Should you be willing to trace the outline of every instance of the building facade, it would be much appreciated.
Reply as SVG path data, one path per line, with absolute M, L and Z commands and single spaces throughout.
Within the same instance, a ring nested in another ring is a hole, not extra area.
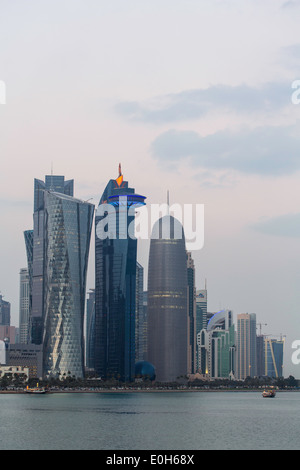
M 11 304 L 8 302 L 4 300 L 3 295 L 0 294 L 0 326 L 10 326 L 11 316 Z
M 37 344 L 42 344 L 43 340 L 43 330 L 45 315 L 45 285 L 46 259 L 45 261 L 47 238 L 47 215 L 45 209 L 45 202 L 49 192 L 54 192 L 73 196 L 73 190 L 74 184 L 73 180 L 65 181 L 64 176 L 50 175 L 45 176 L 45 182 L 37 179 L 34 180 L 34 196 L 33 231 L 28 230 L 24 233 L 26 246 L 29 276 L 30 276 L 31 296 L 30 329 L 30 342 Z
M 94 356 L 95 350 L 95 289 L 91 289 L 88 294 L 88 298 L 86 304 L 86 333 L 85 337 L 86 341 L 86 367 L 89 369 L 95 369 L 95 354 Z
M 187 271 L 188 293 L 188 374 L 194 374 L 197 372 L 196 351 L 197 347 L 196 326 L 196 298 L 195 275 L 195 266 L 194 261 L 190 252 L 187 252 Z
M 64 194 L 51 191 L 45 193 L 44 200 L 44 232 L 45 250 L 43 254 L 44 266 L 44 302 L 43 309 L 44 313 L 43 332 L 43 372 L 46 377 L 55 377 L 69 374 L 79 378 L 84 376 L 84 337 L 83 333 L 84 323 L 86 284 L 89 251 L 94 209 L 93 205 Z
M 196 349 L 196 372 L 201 370 L 205 370 L 205 364 L 201 364 L 199 347 L 198 346 L 198 335 L 202 330 L 207 328 L 207 289 L 205 289 L 196 291 L 196 342 L 197 340 Z
M 144 361 L 146 357 L 147 350 L 146 335 L 145 336 L 146 328 L 146 318 L 144 304 L 144 268 L 137 262 L 136 281 L 136 316 L 135 339 L 135 362 Z
M 199 332 L 197 338 L 199 354 L 199 373 L 204 376 L 211 379 L 231 379 L 235 378 L 236 359 L 235 335 L 235 331 L 232 319 L 232 312 L 229 310 L 222 310 L 222 311 L 215 313 L 211 318 L 206 328 Z
M 237 315 L 237 379 L 244 380 L 248 377 L 255 377 L 257 374 L 257 353 L 256 349 L 257 345 L 256 336 L 256 314 L 250 314 L 241 314 Z
M 148 276 L 148 360 L 155 368 L 157 382 L 172 382 L 177 380 L 188 373 L 188 303 L 187 294 L 188 290 L 186 249 L 183 228 L 177 220 L 168 215 L 158 220 L 154 225 L 151 237 L 150 246 Z
M 136 324 L 137 240 L 129 231 L 130 227 L 134 233 L 135 207 L 144 205 L 145 197 L 135 193 L 135 189 L 130 187 L 124 179 L 120 168 L 117 180 L 110 180 L 105 189 L 99 203 L 95 221 L 95 369 L 98 375 L 106 379 L 112 377 L 125 381 L 133 381 L 135 374 L 135 346 Z
M 29 343 L 29 330 L 30 308 L 30 278 L 29 273 L 27 268 L 25 268 L 20 270 L 20 292 L 19 301 L 20 301 L 19 308 L 19 336 L 20 334 L 19 342 L 25 344 Z
M 283 365 L 284 349 L 285 341 L 284 339 L 278 340 L 272 338 L 264 337 L 264 347 L 265 369 L 265 374 L 263 375 L 273 378 L 279 378 L 283 377 Z
M 25 367 L 29 369 L 29 378 L 43 379 L 43 359 L 42 346 L 31 344 L 7 344 L 6 347 L 6 362 L 5 362 L 7 366 L 18 366 Z
M 32 334 L 31 336 L 32 326 L 32 293 L 33 271 L 33 230 L 24 231 L 24 237 L 26 250 L 27 260 L 27 267 L 29 283 L 29 306 L 28 319 L 28 323 L 27 342 L 31 342 Z M 23 338 L 24 340 L 24 335 Z

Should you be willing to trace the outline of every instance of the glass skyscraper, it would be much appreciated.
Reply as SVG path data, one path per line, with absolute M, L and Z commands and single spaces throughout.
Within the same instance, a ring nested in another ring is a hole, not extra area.
M 265 366 L 265 375 L 269 377 L 275 378 L 279 378 L 283 377 L 283 362 L 284 346 L 285 342 L 283 338 L 279 341 L 271 338 L 265 338 L 264 340 Z
M 144 306 L 144 268 L 137 262 L 136 283 L 136 318 L 135 341 L 135 362 L 143 361 L 146 357 L 146 339 L 145 335 L 146 325 L 146 318 Z
M 86 364 L 87 368 L 91 369 L 95 369 L 95 359 L 94 355 L 95 351 L 95 343 L 94 345 L 95 333 L 95 289 L 91 289 L 88 294 L 88 298 L 86 302 Z
M 207 314 L 207 292 L 206 288 L 202 290 L 197 290 L 196 295 L 196 340 L 197 344 L 196 351 L 196 370 L 205 371 L 200 373 L 205 373 L 206 367 L 205 362 L 201 364 L 200 359 L 200 354 L 198 336 L 202 330 L 207 328 L 207 323 L 208 319 Z
M 182 225 L 174 217 L 167 215 L 156 222 L 153 228 L 150 245 L 148 279 L 148 360 L 156 369 L 156 380 L 160 382 L 172 382 L 188 373 L 188 298 L 187 259 L 184 234 Z
M 64 176 L 46 176 L 45 183 L 39 180 L 35 180 L 34 202 L 34 227 L 32 235 L 32 245 L 30 241 L 30 231 L 25 232 L 25 237 L 29 270 L 32 265 L 32 285 L 31 332 L 30 343 L 42 345 L 43 353 L 43 372 L 44 376 L 74 375 L 81 378 L 84 373 L 84 352 L 83 329 L 87 269 L 90 241 L 94 210 L 94 205 L 73 198 L 73 180 L 65 181 Z
M 232 312 L 229 310 L 223 310 L 214 314 L 207 325 L 206 329 L 204 329 L 198 334 L 199 362 L 200 365 L 199 370 L 200 374 L 205 375 L 211 379 L 222 378 L 233 378 L 235 374 L 235 333 L 234 326 L 232 322 Z
M 3 299 L 3 295 L 0 294 L 0 325 L 3 326 L 10 326 L 11 314 L 11 304 Z
M 256 338 L 256 314 L 241 314 L 237 315 L 237 378 L 243 380 L 244 380 L 248 377 L 255 377 L 257 374 L 257 360 L 256 349 L 257 345 Z
M 83 333 L 87 268 L 94 209 L 93 205 L 63 194 L 50 191 L 45 194 L 45 213 L 46 217 L 45 234 L 45 272 L 43 350 L 43 368 L 45 376 L 71 375 L 77 377 L 84 377 L 84 342 Z
M 95 220 L 95 325 L 95 369 L 98 375 L 104 378 L 114 377 L 124 381 L 134 380 L 135 368 L 135 337 L 137 250 L 137 239 L 128 235 L 128 228 L 134 226 L 135 214 L 131 209 L 144 203 L 145 197 L 135 194 L 135 189 L 129 187 L 119 168 L 119 175 L 117 179 L 110 180 L 105 189 L 101 198 Z
M 188 323 L 188 373 L 193 374 L 197 372 L 196 351 L 197 336 L 196 335 L 196 299 L 195 276 L 195 265 L 190 252 L 187 252 L 187 268 L 188 290 L 188 314 L 189 318 Z
M 20 294 L 19 317 L 19 342 L 26 345 L 29 341 L 29 326 L 30 304 L 30 283 L 28 269 L 25 268 L 20 270 Z
M 30 343 L 31 341 L 32 316 L 32 293 L 33 271 L 33 230 L 28 230 L 24 232 L 24 236 L 26 249 L 27 261 L 27 265 L 29 284 L 29 304 L 28 317 L 27 336 L 26 343 Z
M 46 228 L 47 222 L 45 210 L 45 198 L 49 191 L 73 196 L 73 180 L 65 181 L 64 176 L 51 175 L 47 175 L 44 182 L 37 179 L 34 180 L 34 205 L 32 241 L 30 241 L 30 233 L 25 231 L 25 239 L 26 243 L 29 273 L 32 278 L 31 282 L 32 286 L 31 324 L 31 342 L 34 344 L 42 344 L 43 338 L 43 327 L 45 312 L 45 300 L 44 296 L 45 290 L 45 261 L 46 239 Z M 30 246 L 30 242 L 32 242 L 32 247 Z M 32 248 L 32 254 L 29 252 Z M 32 267 L 29 265 L 32 261 Z

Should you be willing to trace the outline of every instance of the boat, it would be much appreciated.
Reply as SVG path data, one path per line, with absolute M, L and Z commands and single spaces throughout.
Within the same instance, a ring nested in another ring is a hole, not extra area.
M 44 394 L 46 393 L 46 389 L 43 387 L 39 387 L 39 385 L 38 383 L 36 387 L 28 387 L 25 390 L 26 393 L 33 394 Z
M 265 398 L 273 398 L 277 395 L 276 394 L 275 390 L 265 390 L 262 395 Z

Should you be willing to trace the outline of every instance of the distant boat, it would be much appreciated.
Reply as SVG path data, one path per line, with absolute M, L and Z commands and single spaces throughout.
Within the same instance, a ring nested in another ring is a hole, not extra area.
M 262 395 L 265 398 L 273 398 L 277 395 L 276 394 L 275 390 L 265 390 Z
M 33 394 L 44 394 L 46 393 L 46 389 L 43 387 L 39 387 L 39 385 L 38 383 L 36 387 L 31 387 L 31 388 L 27 386 L 27 388 L 25 390 L 26 393 Z

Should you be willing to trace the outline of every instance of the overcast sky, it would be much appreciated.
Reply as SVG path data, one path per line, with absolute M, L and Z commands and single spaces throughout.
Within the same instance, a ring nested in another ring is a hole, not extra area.
M 231 308 L 234 313 L 256 313 L 264 334 L 287 335 L 284 375 L 293 374 L 300 379 L 300 366 L 293 366 L 291 343 L 300 337 L 300 106 L 292 103 L 292 83 L 300 78 L 300 0 L 49 0 L 0 0 L 0 79 L 6 83 L 6 105 L 0 105 L 0 151 L 1 161 L 0 212 L 1 216 L 0 273 L 0 291 L 12 304 L 12 324 L 18 325 L 19 305 L 19 270 L 27 265 L 22 231 L 32 228 L 33 180 L 54 172 L 75 180 L 75 196 L 97 203 L 108 180 L 117 177 L 119 161 L 126 179 L 137 192 L 146 196 L 148 204 L 165 202 L 168 188 L 171 203 L 205 204 L 205 244 L 202 250 L 193 252 L 196 267 L 197 287 L 202 289 L 207 278 L 209 311 Z M 147 269 L 148 243 L 140 243 L 139 260 Z M 88 288 L 93 287 L 93 269 L 94 243 L 92 243 Z

